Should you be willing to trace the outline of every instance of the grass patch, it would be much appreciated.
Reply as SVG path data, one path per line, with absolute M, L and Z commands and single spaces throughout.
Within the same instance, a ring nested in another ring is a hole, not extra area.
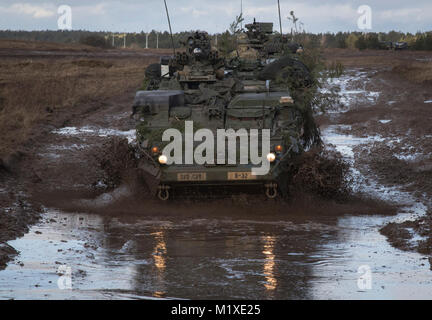
M 392 72 L 397 74 L 402 77 L 412 82 L 421 84 L 426 83 L 432 83 L 432 62 L 406 62 L 400 64 L 393 67 Z
M 102 101 L 120 95 L 128 90 L 139 88 L 146 66 L 156 58 L 131 57 L 127 59 L 110 59 L 106 58 L 78 59 L 69 58 L 65 59 L 47 58 L 42 59 L 16 58 L 4 59 L 0 64 L 0 158 L 15 151 L 31 134 L 33 127 L 53 116 L 54 112 L 73 108 L 80 104 L 95 101 Z

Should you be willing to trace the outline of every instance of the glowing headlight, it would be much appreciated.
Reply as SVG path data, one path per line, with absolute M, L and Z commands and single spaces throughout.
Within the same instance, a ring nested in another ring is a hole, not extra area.
M 167 158 L 165 155 L 160 155 L 162 156 L 159 156 L 158 160 L 160 164 L 166 164 L 168 159 Z
M 267 156 L 267 160 L 271 163 L 275 161 L 276 157 L 277 156 L 273 153 L 269 153 Z

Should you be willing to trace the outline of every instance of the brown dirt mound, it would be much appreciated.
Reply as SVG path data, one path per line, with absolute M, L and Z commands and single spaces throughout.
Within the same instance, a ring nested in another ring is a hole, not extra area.
M 16 185 L 16 177 L 6 171 L 0 170 L 0 188 L 7 186 L 7 192 L 0 192 L 0 271 L 5 267 L 7 262 L 11 260 L 18 252 L 5 243 L 6 242 L 21 236 L 28 232 L 29 226 L 35 223 L 39 220 L 42 209 L 39 205 L 30 205 L 25 198 L 20 194 L 18 185 Z
M 432 255 L 432 213 L 430 210 L 426 216 L 414 221 L 407 221 L 400 223 L 390 223 L 380 229 L 380 232 L 387 237 L 389 242 L 395 247 L 402 250 L 413 250 L 425 255 Z M 415 234 L 423 238 L 418 241 L 412 241 L 413 236 Z
M 5 243 L 0 243 L 0 270 L 4 269 L 5 268 L 7 263 L 15 256 L 19 253 L 12 247 Z

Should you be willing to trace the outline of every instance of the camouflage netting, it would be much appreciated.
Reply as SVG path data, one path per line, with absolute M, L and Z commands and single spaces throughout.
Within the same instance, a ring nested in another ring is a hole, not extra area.
M 195 104 L 205 104 L 209 106 L 218 106 L 222 108 L 230 102 L 241 85 L 239 81 L 232 78 L 228 79 L 214 83 L 209 84 L 203 83 L 199 85 L 199 91 L 191 93 L 186 92 L 186 103 Z
M 258 76 L 259 79 L 264 81 L 269 80 L 280 82 L 280 79 L 283 79 L 284 83 L 288 83 L 289 87 L 295 89 L 299 88 L 310 87 L 314 82 L 310 71 L 304 63 L 297 59 L 290 56 L 285 56 L 275 61 L 264 68 L 262 72 Z
M 298 59 L 290 56 L 285 56 L 268 65 L 259 75 L 260 79 L 274 80 L 277 85 L 287 88 L 296 102 L 296 104 L 302 114 L 303 122 L 303 129 L 304 147 L 318 146 L 322 143 L 319 129 L 315 121 L 314 114 L 314 105 L 317 93 L 318 81 L 306 65 Z
M 289 186 L 292 192 L 299 191 L 318 195 L 324 198 L 333 199 L 343 199 L 349 195 L 351 191 L 350 184 L 351 184 L 350 167 L 348 163 L 344 161 L 341 155 L 333 150 L 318 148 L 314 148 L 300 156 L 294 165 L 293 171 L 292 181 Z

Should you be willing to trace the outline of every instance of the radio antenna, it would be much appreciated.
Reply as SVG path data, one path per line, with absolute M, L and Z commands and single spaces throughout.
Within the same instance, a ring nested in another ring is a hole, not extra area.
M 243 0 L 241 0 L 241 17 L 243 18 Z M 243 30 L 243 20 L 241 22 L 241 30 Z
M 280 32 L 281 36 L 283 35 L 282 30 L 281 14 L 280 7 L 280 0 L 278 0 L 278 10 L 279 16 Z
M 173 35 L 171 25 L 169 14 L 168 8 L 167 5 L 166 0 L 164 0 L 165 7 L 168 21 L 169 28 L 170 30 L 171 41 L 174 54 L 174 56 L 176 55 L 176 51 L 175 49 Z

